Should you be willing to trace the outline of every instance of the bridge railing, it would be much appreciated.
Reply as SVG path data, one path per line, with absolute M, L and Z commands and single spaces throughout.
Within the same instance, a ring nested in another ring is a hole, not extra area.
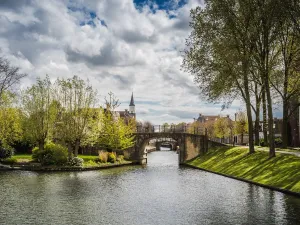
M 203 127 L 197 127 L 189 125 L 171 125 L 167 126 L 163 125 L 156 125 L 152 126 L 137 126 L 136 129 L 136 133 L 185 133 L 194 134 L 205 135 L 205 128 Z

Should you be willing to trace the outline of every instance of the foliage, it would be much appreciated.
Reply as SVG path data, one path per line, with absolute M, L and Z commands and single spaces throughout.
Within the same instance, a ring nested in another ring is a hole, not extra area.
M 122 163 L 124 160 L 124 155 L 119 155 L 116 160 L 117 162 Z
M 248 121 L 246 113 L 242 112 L 244 111 L 239 111 L 236 115 L 236 119 L 234 129 L 236 134 L 243 134 L 248 133 Z
M 205 126 L 203 122 L 202 124 L 200 121 L 194 121 L 188 128 L 188 132 L 191 133 L 202 133 L 200 134 L 204 133 Z
M 4 143 L 2 143 L 0 147 L 0 159 L 12 158 L 10 157 L 12 157 L 14 153 L 14 149 L 8 145 Z
M 3 164 L 12 165 L 16 163 L 17 163 L 17 159 L 15 158 L 8 158 L 1 160 L 2 165 Z
M 93 160 L 88 160 L 90 161 L 84 161 L 83 166 L 88 167 L 92 167 L 99 166 L 99 164 Z
M 36 161 L 41 163 L 43 165 L 63 165 L 67 163 L 68 161 L 68 152 L 67 148 L 66 148 L 61 145 L 52 143 L 51 141 L 44 146 L 44 149 L 40 149 L 37 147 L 33 149 L 32 159 Z
M 103 151 L 99 151 L 99 162 L 102 163 L 107 163 L 108 159 L 108 153 Z
M 51 104 L 52 98 L 51 92 L 51 82 L 48 76 L 43 80 L 39 78 L 37 79 L 37 83 L 28 88 L 23 92 L 22 97 L 22 103 L 24 112 L 26 116 L 24 123 L 26 134 L 33 142 L 38 143 L 40 149 L 42 150 L 44 146 L 45 140 L 49 137 L 50 133 L 50 127 L 54 124 L 54 120 L 56 115 L 54 114 L 55 110 L 53 107 L 55 105 Z
M 68 160 L 68 164 L 69 166 L 73 166 L 82 167 L 83 165 L 84 160 L 82 158 L 76 157 L 74 157 Z
M 281 146 L 283 142 L 282 139 L 283 138 L 278 137 L 276 138 L 275 139 L 275 146 L 277 147 Z
M 226 117 L 221 117 L 219 118 L 215 121 L 214 126 L 215 136 L 219 138 L 221 138 L 228 137 L 230 134 L 230 128 L 229 119 Z
M 74 152 L 75 158 L 78 154 L 78 151 L 80 144 L 83 139 L 87 139 L 90 118 L 93 116 L 93 109 L 96 102 L 96 92 L 89 83 L 81 79 L 77 75 L 72 78 L 66 79 L 57 79 L 54 87 L 55 91 L 55 99 L 59 104 L 59 116 L 56 122 L 56 138 L 60 139 L 63 142 L 68 146 L 69 156 L 70 158 L 72 154 L 73 146 L 75 146 Z
M 264 141 L 265 143 L 264 138 L 261 138 L 259 141 L 259 145 L 263 147 L 265 146 L 265 144 Z
M 116 153 L 114 152 L 108 152 L 108 156 L 107 161 L 111 163 L 115 163 L 117 158 L 116 155 Z
M 133 146 L 134 142 L 134 137 L 133 133 L 134 133 L 136 128 L 136 124 L 134 119 L 126 119 L 121 117 L 114 111 L 109 111 L 113 106 L 106 105 L 107 109 L 101 109 L 101 114 L 100 123 L 102 124 L 101 129 L 95 131 L 97 134 L 97 141 L 100 146 L 105 148 L 109 150 L 122 150 Z

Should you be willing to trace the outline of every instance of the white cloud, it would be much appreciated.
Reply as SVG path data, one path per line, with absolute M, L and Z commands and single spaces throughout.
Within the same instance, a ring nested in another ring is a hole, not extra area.
M 146 5 L 137 10 L 132 0 L 80 0 L 74 1 L 62 0 L 29 0 L 26 5 L 21 1 L 14 1 L 5 0 L 0 6 L 0 52 L 30 76 L 22 81 L 22 87 L 29 85 L 39 76 L 44 77 L 47 73 L 53 81 L 57 77 L 69 77 L 76 75 L 89 79 L 101 98 L 110 91 L 114 92 L 121 102 L 129 102 L 133 90 L 136 102 L 137 119 L 153 121 L 153 123 L 191 121 L 200 113 L 216 115 L 220 113 L 220 105 L 209 105 L 199 98 L 197 87 L 193 84 L 191 76 L 180 70 L 182 59 L 181 52 L 185 46 L 185 40 L 189 34 L 189 12 L 191 8 L 202 4 L 200 0 L 189 0 L 186 5 L 178 8 L 178 1 L 172 0 L 173 7 L 167 12 L 156 7 L 155 13 Z M 120 109 L 128 108 L 128 104 L 121 104 Z M 233 113 L 233 109 L 228 113 Z

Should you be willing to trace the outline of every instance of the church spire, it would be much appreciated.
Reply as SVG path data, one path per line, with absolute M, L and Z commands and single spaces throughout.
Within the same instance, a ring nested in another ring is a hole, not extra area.
M 133 93 L 134 92 L 132 92 L 130 104 L 129 106 L 135 106 L 134 102 Z

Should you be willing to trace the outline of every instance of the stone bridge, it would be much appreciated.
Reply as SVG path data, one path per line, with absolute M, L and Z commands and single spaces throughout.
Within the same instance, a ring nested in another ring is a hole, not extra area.
M 197 131 L 192 132 L 184 127 L 180 129 L 179 128 L 175 129 L 160 129 L 160 125 L 158 130 L 157 126 L 154 126 L 149 129 L 141 129 L 137 128 L 137 132 L 134 133 L 135 137 L 135 145 L 131 148 L 127 150 L 125 157 L 130 159 L 136 161 L 141 164 L 147 164 L 147 155 L 145 151 L 146 146 L 150 140 L 157 139 L 166 138 L 174 140 L 179 148 L 178 150 L 179 164 L 183 163 L 198 156 L 198 155 L 206 153 L 208 149 L 208 141 L 207 136 L 205 131 Z

